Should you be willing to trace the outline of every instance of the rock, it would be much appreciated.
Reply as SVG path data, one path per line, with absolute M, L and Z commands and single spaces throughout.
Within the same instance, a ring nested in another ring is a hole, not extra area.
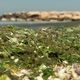
M 68 62 L 67 61 L 63 61 L 63 64 L 68 64 Z
M 52 79 L 55 80 L 60 80 L 62 79 L 56 78 Z
M 30 80 L 26 75 L 22 80 Z
M 18 77 L 24 76 L 25 75 L 29 75 L 30 73 L 31 72 L 25 69 L 22 69 L 22 70 L 18 72 L 13 74 L 14 75 Z
M 0 80 L 12 80 L 6 75 L 2 75 L 1 77 L 0 75 Z
M 58 75 L 61 80 L 64 80 L 66 78 L 67 74 L 65 71 L 66 71 L 65 67 L 64 69 L 61 69 L 58 73 Z
M 44 21 L 42 20 L 47 21 L 56 21 L 54 20 L 61 21 L 71 21 L 80 20 L 80 12 L 71 12 L 67 11 L 69 12 L 62 11 L 64 12 L 52 11 L 49 12 L 45 11 L 40 12 L 38 11 L 31 11 L 27 12 L 14 13 L 2 14 L 4 15 L 0 16 L 0 20 L 3 21 L 17 21 L 15 20 L 20 21 L 27 21 L 25 20 L 29 21 L 27 20 L 32 21 Z
M 40 75 L 36 77 L 36 80 L 43 80 L 42 76 L 43 74 L 42 72 Z
M 73 68 L 76 74 L 80 76 L 80 65 L 76 63 L 72 65 Z
M 75 71 L 77 74 L 78 75 L 80 76 L 80 68 L 77 68 Z

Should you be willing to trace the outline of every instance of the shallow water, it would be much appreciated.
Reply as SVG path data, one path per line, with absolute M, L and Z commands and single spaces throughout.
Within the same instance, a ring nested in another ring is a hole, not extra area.
M 17 21 L 18 22 L 8 21 L 0 21 L 0 26 L 13 25 L 14 26 L 23 27 L 34 28 L 47 27 L 58 27 L 71 26 L 76 26 L 80 25 L 80 21 L 75 21 L 69 22 L 71 21 L 66 21 L 62 22 L 64 21 L 58 22 L 50 22 L 46 21 L 38 22 L 33 22 L 27 21 L 29 22 L 21 21 L 23 22 Z

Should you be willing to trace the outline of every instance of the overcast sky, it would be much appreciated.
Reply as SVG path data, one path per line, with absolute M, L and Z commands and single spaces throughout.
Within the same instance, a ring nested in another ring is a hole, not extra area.
M 80 0 L 0 0 L 0 14 L 8 12 L 15 12 L 18 11 L 16 12 L 25 11 L 80 11 Z

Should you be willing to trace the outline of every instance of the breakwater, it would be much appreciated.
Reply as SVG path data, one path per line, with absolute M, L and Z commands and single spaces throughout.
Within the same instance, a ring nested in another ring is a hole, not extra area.
M 27 12 L 19 12 L 13 13 L 9 12 L 11 13 L 6 13 L 0 16 L 0 21 L 48 21 L 52 22 L 61 21 L 79 21 L 80 19 L 80 12 L 78 11 L 73 11 L 75 12 L 71 11 L 64 11 L 60 12 L 56 11 L 48 11 L 50 12 L 45 11 L 39 12 L 41 11 L 31 11 Z

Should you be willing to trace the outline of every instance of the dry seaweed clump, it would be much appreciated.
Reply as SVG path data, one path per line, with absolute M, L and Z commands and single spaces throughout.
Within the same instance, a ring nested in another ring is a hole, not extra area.
M 21 28 L 13 26 L 3 26 L 5 27 L 0 27 L 0 73 L 1 77 L 7 75 L 5 76 L 9 76 L 11 79 L 14 78 L 14 80 L 49 80 L 66 80 L 66 78 L 60 78 L 60 76 L 58 73 L 63 74 L 67 74 L 65 69 L 68 69 L 69 66 L 71 76 L 73 75 L 71 69 L 74 69 L 73 66 L 74 63 L 78 63 L 77 66 L 80 62 L 80 28 L 79 26 L 75 27 L 72 26 L 72 27 L 52 28 L 46 28 L 36 29 Z M 55 67 L 57 64 L 60 68 L 58 72 L 59 73 L 56 72 Z M 68 64 L 66 67 L 64 64 L 64 63 Z M 78 70 L 79 72 L 80 70 L 78 67 Z M 77 71 L 76 69 L 73 73 Z M 78 79 L 73 79 L 76 80 L 80 80 Z M 80 73 L 80 71 L 79 73 L 77 72 L 79 75 Z M 58 64 L 62 64 L 63 65 L 60 65 Z M 42 77 L 42 78 L 40 77 L 41 75 Z M 53 79 L 50 78 L 53 77 Z M 61 66 L 64 65 L 63 67 Z M 60 75 L 62 76 L 64 75 Z M 60 79 L 57 79 L 58 78 Z

